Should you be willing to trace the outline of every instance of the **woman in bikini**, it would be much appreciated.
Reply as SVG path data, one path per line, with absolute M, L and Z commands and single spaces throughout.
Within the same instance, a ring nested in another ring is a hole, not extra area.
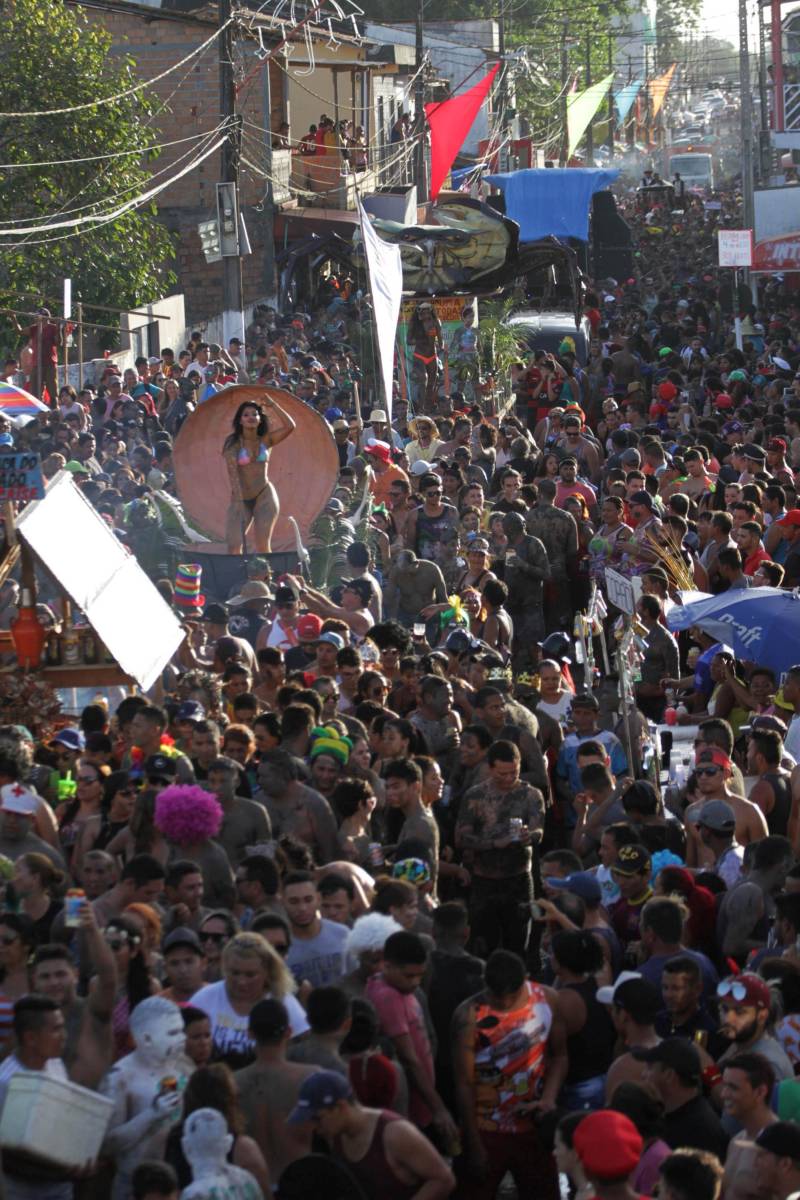
M 419 414 L 432 413 L 437 400 L 439 369 L 438 352 L 443 343 L 443 333 L 440 321 L 430 302 L 423 302 L 416 307 L 409 322 L 406 342 L 413 347 L 412 377 L 416 388 L 416 409 Z
M 247 530 L 253 525 L 256 553 L 270 553 L 272 533 L 278 516 L 279 506 L 276 490 L 268 478 L 268 461 L 271 448 L 283 441 L 295 430 L 295 422 L 269 397 L 260 402 L 246 401 L 238 407 L 233 420 L 233 431 L 222 446 L 231 486 L 231 497 L 226 524 L 226 541 L 229 554 L 242 554 Z M 263 407 L 272 410 L 269 422 Z

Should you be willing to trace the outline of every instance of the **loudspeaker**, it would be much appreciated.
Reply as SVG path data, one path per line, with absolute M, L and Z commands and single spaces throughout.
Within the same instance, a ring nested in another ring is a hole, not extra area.
M 591 238 L 593 267 L 592 276 L 596 280 L 612 277 L 621 283 L 634 275 L 634 262 L 630 227 L 617 210 L 615 198 L 610 191 L 596 192 L 592 199 L 592 225 Z
M 207 604 L 213 601 L 225 602 L 230 596 L 238 594 L 242 586 L 247 580 L 246 566 L 248 559 L 256 556 L 233 555 L 214 553 L 202 553 L 194 549 L 188 550 L 181 561 L 196 562 L 202 566 L 201 591 L 205 596 Z M 271 568 L 273 581 L 282 574 L 297 572 L 297 555 L 293 552 L 279 552 L 259 556 L 268 559 Z

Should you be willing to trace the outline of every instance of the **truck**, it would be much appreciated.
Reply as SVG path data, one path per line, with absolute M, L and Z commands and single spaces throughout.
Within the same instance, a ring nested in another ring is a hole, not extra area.
M 713 190 L 714 186 L 714 155 L 708 152 L 667 150 L 667 172 L 665 178 L 670 181 L 676 172 L 679 173 L 687 188 L 699 188 Z

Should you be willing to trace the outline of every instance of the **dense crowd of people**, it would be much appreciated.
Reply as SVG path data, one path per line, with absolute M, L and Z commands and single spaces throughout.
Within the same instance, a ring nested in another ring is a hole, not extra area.
M 800 300 L 780 276 L 735 296 L 713 264 L 715 228 L 735 219 L 735 199 L 723 196 L 721 210 L 689 205 L 678 231 L 633 213 L 639 281 L 596 280 L 586 295 L 589 361 L 580 363 L 574 336 L 523 354 L 511 370 L 512 403 L 497 418 L 456 392 L 418 416 L 399 386 L 388 409 L 364 404 L 358 345 L 366 303 L 344 275 L 329 279 L 315 315 L 257 310 L 243 343 L 220 347 L 193 335 L 187 348 L 105 372 L 96 389 L 62 388 L 53 409 L 21 429 L 1 419 L 0 442 L 40 452 L 46 476 L 64 467 L 181 615 L 187 639 L 147 697 L 106 692 L 45 738 L 17 725 L 0 726 L 0 970 L 0 1101 L 20 1072 L 39 1071 L 104 1093 L 115 1105 L 99 1159 L 77 1177 L 22 1151 L 3 1154 L 8 1197 L 175 1197 L 211 1164 L 232 1197 L 324 1194 L 361 1200 L 539 1198 L 591 1200 L 788 1200 L 800 1182 L 800 664 L 783 673 L 744 660 L 699 627 L 675 636 L 665 621 L 680 593 L 800 586 Z M 253 380 L 291 392 L 329 421 L 341 466 L 333 495 L 312 530 L 305 569 L 277 575 L 265 557 L 245 556 L 247 578 L 229 596 L 204 594 L 183 560 L 170 450 L 181 423 L 223 385 Z M 604 594 L 609 567 L 634 583 L 639 662 L 628 712 L 621 681 L 603 665 L 600 632 L 612 648 L 624 622 L 608 597 L 577 639 L 575 619 Z M 688 757 L 668 772 L 657 725 L 687 734 Z M 59 600 L 44 589 L 41 619 L 60 622 Z M 7 619 L 19 597 L 9 581 L 0 596 Z M 734 309 L 743 315 L 743 348 L 734 345 Z

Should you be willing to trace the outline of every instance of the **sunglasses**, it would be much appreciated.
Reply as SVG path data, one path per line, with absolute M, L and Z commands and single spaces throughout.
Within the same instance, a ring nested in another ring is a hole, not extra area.
M 431 489 L 426 491 L 425 494 L 426 497 L 431 497 L 440 496 L 442 493 L 442 489 Z
M 87 775 L 78 775 L 76 778 L 76 782 L 79 784 L 90 784 L 94 783 L 99 782 L 99 777 L 95 775 L 91 776 Z
M 717 766 L 708 766 L 706 767 L 695 767 L 695 774 L 698 776 L 711 776 L 715 775 L 721 771 L 721 768 Z
M 727 979 L 720 982 L 717 987 L 717 996 L 721 998 L 730 996 L 737 1002 L 741 1002 L 748 998 L 748 990 L 746 985 L 740 981 L 735 979 Z
M 210 942 L 217 945 L 222 945 L 226 940 L 226 934 L 220 933 L 201 932 L 198 939 L 202 942 Z
M 137 795 L 137 788 L 133 786 L 123 788 L 119 789 L 117 794 L 129 797 Z

